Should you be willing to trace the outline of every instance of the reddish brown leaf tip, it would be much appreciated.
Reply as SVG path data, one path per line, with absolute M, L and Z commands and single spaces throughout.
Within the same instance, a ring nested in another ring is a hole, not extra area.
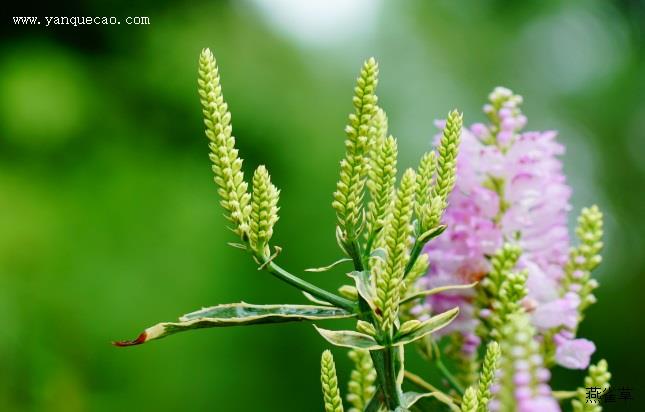
M 139 345 L 145 342 L 147 337 L 147 336 L 146 332 L 142 332 L 137 338 L 133 340 L 129 340 L 119 341 L 112 342 L 113 345 L 119 347 L 125 347 L 130 346 Z

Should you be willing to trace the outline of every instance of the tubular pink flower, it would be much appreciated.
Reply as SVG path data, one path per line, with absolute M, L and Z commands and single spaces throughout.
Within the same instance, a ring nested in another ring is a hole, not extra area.
M 590 362 L 591 355 L 595 352 L 596 348 L 594 343 L 586 339 L 571 339 L 561 338 L 555 340 L 557 348 L 556 351 L 556 362 L 562 366 L 571 369 L 586 369 Z

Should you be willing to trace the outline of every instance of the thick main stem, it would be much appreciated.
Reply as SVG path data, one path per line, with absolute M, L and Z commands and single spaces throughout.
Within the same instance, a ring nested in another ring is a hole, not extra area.
M 377 377 L 379 384 L 379 389 L 374 396 L 379 396 L 379 392 L 383 397 L 383 401 L 387 409 L 393 411 L 402 406 L 401 393 L 397 380 L 397 371 L 396 360 L 397 350 L 403 350 L 391 346 L 387 346 L 383 349 L 369 352 L 377 373 Z M 365 269 L 363 263 L 359 244 L 356 240 L 350 243 L 347 251 L 354 263 L 355 270 L 360 271 Z M 376 325 L 377 321 L 374 317 L 368 304 L 359 294 L 359 318 Z M 375 406 L 373 402 L 370 402 L 371 406 Z
M 395 363 L 396 355 L 394 347 L 390 346 L 380 350 L 370 352 L 371 357 L 374 365 L 382 392 L 384 402 L 388 410 L 395 410 L 402 405 L 401 400 L 401 393 L 397 381 L 397 372 Z

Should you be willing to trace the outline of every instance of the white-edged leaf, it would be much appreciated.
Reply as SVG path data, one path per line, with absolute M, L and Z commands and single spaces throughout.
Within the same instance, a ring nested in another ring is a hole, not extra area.
M 376 296 L 376 292 L 372 282 L 370 273 L 367 271 L 354 271 L 346 274 L 355 281 L 356 288 L 360 296 L 366 301 L 373 312 L 376 312 L 377 307 L 375 302 Z
M 415 341 L 448 325 L 459 313 L 459 307 L 454 308 L 432 317 L 421 323 L 421 326 L 406 334 L 395 336 L 395 345 L 404 345 Z
M 401 304 L 402 304 L 424 297 L 447 291 L 456 290 L 460 290 L 472 288 L 478 284 L 478 282 L 474 282 L 474 283 L 462 285 L 448 285 L 435 288 L 414 293 L 413 294 L 402 299 Z
M 376 248 L 371 252 L 370 257 L 378 258 L 384 261 L 387 259 L 387 253 L 385 249 L 383 248 Z
M 307 272 L 323 272 L 331 270 L 331 269 L 340 264 L 346 262 L 350 262 L 353 260 L 350 258 L 345 257 L 347 258 L 342 258 L 338 260 L 327 266 L 323 267 L 315 268 L 310 268 L 304 270 Z
M 300 305 L 255 305 L 242 302 L 233 304 L 224 304 L 202 309 L 182 316 L 178 322 L 172 322 L 160 323 L 148 328 L 134 340 L 114 342 L 116 346 L 129 346 L 141 344 L 152 340 L 162 338 L 177 333 L 193 329 L 217 327 L 238 326 L 268 323 L 279 323 L 309 320 L 318 320 L 348 318 L 356 315 L 339 308 L 326 306 Z
M 405 392 L 402 397 L 402 401 L 407 408 L 409 408 L 422 398 L 433 397 L 439 401 L 447 405 L 452 411 L 456 412 L 460 412 L 460 408 L 456 405 L 451 397 L 442 392 L 436 391 L 426 393 L 410 392 Z
M 248 249 L 247 245 L 240 243 L 232 242 L 228 242 L 228 245 L 238 249 L 247 250 L 249 250 Z
M 425 232 L 418 237 L 419 242 L 423 243 L 427 242 L 433 238 L 438 236 L 446 230 L 447 226 L 445 225 L 439 225 Z
M 313 303 L 324 306 L 333 306 L 332 304 L 325 301 L 319 299 L 315 297 L 309 293 L 305 291 L 302 291 L 302 292 L 306 299 Z
M 338 346 L 356 349 L 373 350 L 383 349 L 384 347 L 377 342 L 374 338 L 368 335 L 354 331 L 344 330 L 346 331 L 334 331 L 320 328 L 314 325 L 318 333 L 330 343 L 336 346 Z

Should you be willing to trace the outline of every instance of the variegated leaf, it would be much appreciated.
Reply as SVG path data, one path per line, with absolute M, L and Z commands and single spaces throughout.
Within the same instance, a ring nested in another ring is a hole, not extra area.
M 459 308 L 456 307 L 452 309 L 435 316 L 423 322 L 420 326 L 409 333 L 396 336 L 394 344 L 397 345 L 404 345 L 415 341 L 448 325 L 459 313 Z
M 478 282 L 474 282 L 474 283 L 462 285 L 448 285 L 435 288 L 418 292 L 404 298 L 401 302 L 402 304 L 424 297 L 447 291 L 456 290 L 460 290 L 472 288 L 477 285 Z
M 438 236 L 446 230 L 447 226 L 445 225 L 439 225 L 425 232 L 418 237 L 419 241 L 419 242 L 423 243 L 427 242 L 433 238 Z
M 346 331 L 333 331 L 320 328 L 315 325 L 314 326 L 320 335 L 330 343 L 336 346 L 346 347 L 356 349 L 372 350 L 383 349 L 383 346 L 378 343 L 374 338 L 368 335 L 354 331 L 344 330 Z
M 315 297 L 309 293 L 305 291 L 302 291 L 302 292 L 306 299 L 313 303 L 315 303 L 317 305 L 328 306 L 332 306 L 331 304 L 325 301 L 319 299 Z
M 409 408 L 413 405 L 419 400 L 423 398 L 430 397 L 434 397 L 439 401 L 445 404 L 449 407 L 451 411 L 460 412 L 459 408 L 453 401 L 451 397 L 441 392 L 437 391 L 425 393 L 409 392 L 405 392 L 402 397 L 402 401 L 407 408 Z
M 376 310 L 375 297 L 375 291 L 370 278 L 370 273 L 366 271 L 354 271 L 347 274 L 350 278 L 354 279 L 357 290 L 359 294 L 368 304 L 373 312 L 377 311 Z
M 331 269 L 340 264 L 346 262 L 350 262 L 353 260 L 350 258 L 342 258 L 327 266 L 316 268 L 309 268 L 304 270 L 307 272 L 323 272 L 331 270 Z
M 217 327 L 236 326 L 269 323 L 279 323 L 309 320 L 319 320 L 345 318 L 356 316 L 342 309 L 333 307 L 306 305 L 255 305 L 242 302 L 240 303 L 219 305 L 207 308 L 184 315 L 176 322 L 160 323 L 148 328 L 135 339 L 115 342 L 115 346 L 129 346 L 141 344 L 152 340 L 162 338 L 177 333 L 193 329 Z

